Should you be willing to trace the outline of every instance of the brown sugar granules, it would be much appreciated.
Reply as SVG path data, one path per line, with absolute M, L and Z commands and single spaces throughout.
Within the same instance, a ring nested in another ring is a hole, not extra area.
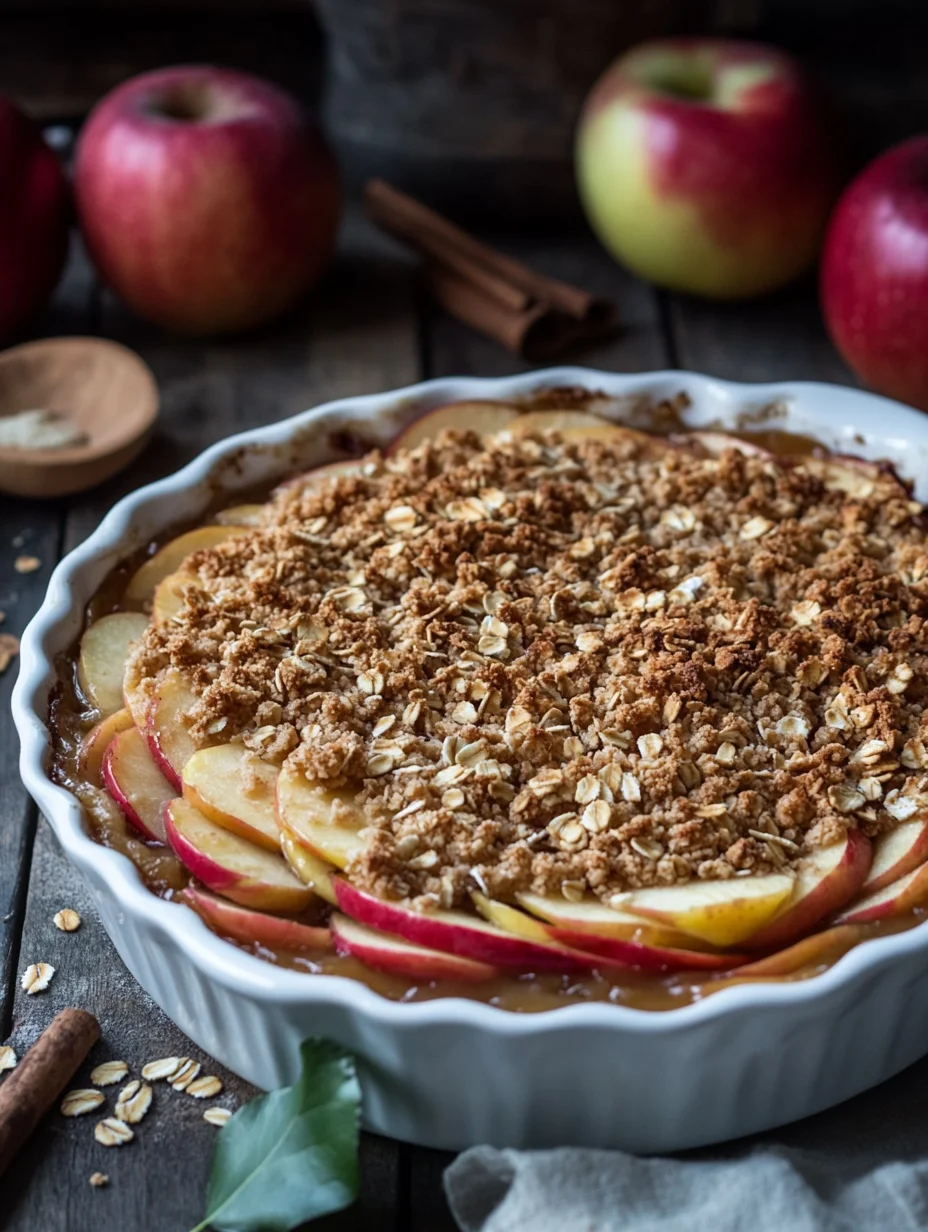
M 856 826 L 877 835 L 928 802 L 928 734 L 922 720 L 928 676 L 928 548 L 921 508 L 894 476 L 877 472 L 848 484 L 848 473 L 727 451 L 717 458 L 670 445 L 659 457 L 627 438 L 568 441 L 554 435 L 483 442 L 474 434 L 450 433 L 409 453 L 369 457 L 357 475 L 288 484 L 269 502 L 262 526 L 185 562 L 201 581 L 169 624 L 147 630 L 130 667 L 150 691 L 168 666 L 181 672 L 198 697 L 190 730 L 200 744 L 239 739 L 267 760 L 300 768 L 315 783 L 354 790 L 367 820 L 366 848 L 349 869 L 353 881 L 377 894 L 446 906 L 464 901 L 474 886 L 507 900 L 520 890 L 611 895 L 627 888 L 773 871 Z

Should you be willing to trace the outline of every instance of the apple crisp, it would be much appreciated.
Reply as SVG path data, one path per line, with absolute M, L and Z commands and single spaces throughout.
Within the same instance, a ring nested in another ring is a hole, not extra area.
M 348 869 L 352 883 L 383 898 L 412 898 L 419 907 L 462 905 L 474 888 L 507 902 L 520 890 L 611 900 L 628 889 L 778 871 L 856 827 L 877 836 L 928 803 L 928 734 L 923 729 L 928 643 L 928 553 L 921 507 L 893 474 L 875 471 L 858 483 L 836 482 L 827 468 L 727 450 L 718 457 L 634 435 L 570 440 L 556 434 L 483 439 L 470 432 L 447 432 L 411 451 L 369 456 L 358 474 L 288 483 L 269 501 L 258 525 L 184 562 L 189 582 L 171 619 L 150 625 L 131 655 L 129 673 L 151 697 L 168 668 L 180 674 L 197 698 L 188 720 L 195 745 L 241 741 L 263 761 L 300 770 L 315 786 L 349 789 L 363 813 L 365 844 Z

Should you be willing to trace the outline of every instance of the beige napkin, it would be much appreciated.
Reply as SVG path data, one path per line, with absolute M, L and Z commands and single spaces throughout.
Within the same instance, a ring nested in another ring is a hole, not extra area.
M 886 1084 L 838 1108 L 759 1139 L 672 1158 L 641 1158 L 618 1152 L 571 1149 L 525 1152 L 479 1147 L 463 1153 L 444 1173 L 448 1201 L 462 1232 L 928 1232 L 928 1063 L 926 1059 Z

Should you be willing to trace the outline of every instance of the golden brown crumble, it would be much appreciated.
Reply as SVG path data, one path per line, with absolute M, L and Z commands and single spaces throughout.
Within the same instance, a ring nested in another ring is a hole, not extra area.
M 199 744 L 239 738 L 268 760 L 301 768 L 312 782 L 355 789 L 368 821 L 366 848 L 349 869 L 353 881 L 374 893 L 446 906 L 464 901 L 475 885 L 504 900 L 522 889 L 602 896 L 640 886 L 765 872 L 792 865 L 807 850 L 833 841 L 852 825 L 875 835 L 914 813 L 928 787 L 928 723 L 923 724 L 928 653 L 928 551 L 921 508 L 893 475 L 875 472 L 850 493 L 824 480 L 822 468 L 727 451 L 717 458 L 670 446 L 658 457 L 631 438 L 567 442 L 555 435 L 484 443 L 473 433 L 450 433 L 411 452 L 368 457 L 361 473 L 320 486 L 297 481 L 276 492 L 261 527 L 187 560 L 201 582 L 169 625 L 149 628 L 131 663 L 151 691 L 168 665 L 180 671 L 198 696 L 190 730 Z

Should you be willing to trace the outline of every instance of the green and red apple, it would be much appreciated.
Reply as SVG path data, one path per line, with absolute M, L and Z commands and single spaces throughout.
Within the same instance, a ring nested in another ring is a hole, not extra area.
M 815 260 L 837 185 L 837 166 L 832 139 L 815 94 L 796 62 L 775 49 L 753 43 L 706 39 L 666 39 L 643 44 L 617 60 L 593 88 L 582 113 L 576 143 L 577 174 L 581 198 L 593 229 L 612 254 L 639 276 L 672 289 L 715 298 L 747 297 L 770 291 L 792 280 Z

